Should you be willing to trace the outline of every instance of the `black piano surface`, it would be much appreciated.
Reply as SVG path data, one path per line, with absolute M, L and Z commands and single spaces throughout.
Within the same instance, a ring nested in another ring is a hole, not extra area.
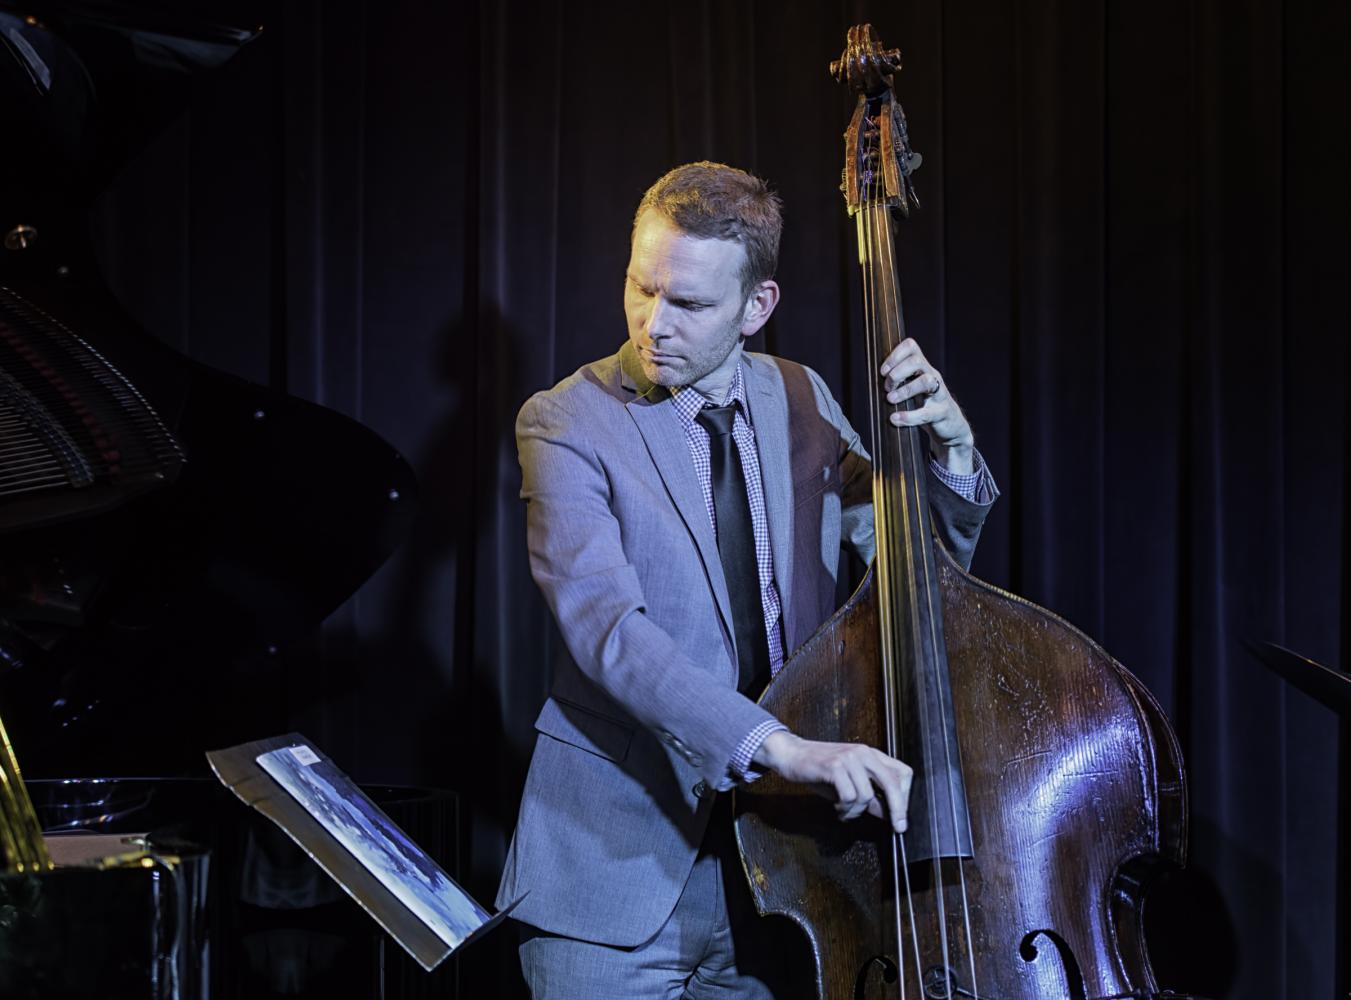
M 454 996 L 454 963 L 425 975 L 285 836 L 206 776 L 203 752 L 286 729 L 265 689 L 269 657 L 312 632 L 386 560 L 410 527 L 417 484 L 405 459 L 367 427 L 321 406 L 205 368 L 169 350 L 133 323 L 100 282 L 87 235 L 89 202 L 124 159 L 184 106 L 187 76 L 208 72 L 258 36 L 272 8 L 259 4 L 207 2 L 0 2 L 0 127 L 9 139 L 0 164 L 0 579 L 0 707 L 46 828 L 148 833 L 164 851 L 210 860 L 184 864 L 183 885 L 167 886 L 160 870 L 87 871 L 0 879 L 0 892 L 15 918 L 0 936 L 0 987 L 10 996 L 245 997 Z M 414 789 L 367 789 L 403 828 L 454 875 L 458 814 L 452 794 Z

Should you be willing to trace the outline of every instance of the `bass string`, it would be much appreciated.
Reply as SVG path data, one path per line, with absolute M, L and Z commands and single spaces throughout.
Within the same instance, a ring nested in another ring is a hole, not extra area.
M 865 255 L 871 253 L 872 218 L 869 206 L 875 193 L 870 179 L 865 178 L 865 186 L 859 218 L 859 233 L 864 304 L 863 315 L 867 372 L 875 373 L 879 365 L 876 322 L 877 303 L 874 280 Z M 917 939 L 914 935 L 914 913 L 902 838 L 892 832 L 892 910 L 897 946 L 898 979 L 900 983 L 901 1000 L 906 1000 L 906 977 L 904 973 L 904 933 L 902 925 L 901 874 L 905 876 L 905 901 L 908 906 L 917 969 L 919 956 Z M 887 751 L 893 758 L 899 755 L 894 667 L 895 659 L 889 629 L 882 629 L 880 636 Z M 879 478 L 879 466 L 875 465 L 874 478 L 875 530 L 877 551 L 881 552 L 889 537 L 885 477 Z M 883 406 L 874 382 L 870 381 L 872 388 L 867 394 L 870 416 L 871 453 L 876 461 L 879 455 L 881 421 L 885 419 Z M 886 600 L 887 580 L 878 561 L 875 565 L 880 604 Z M 864 121 L 864 166 L 869 162 L 872 142 Z
M 888 620 L 881 636 L 889 751 L 893 756 L 900 757 L 899 724 L 903 691 L 898 671 L 899 658 L 895 647 L 897 598 L 893 574 L 901 556 L 897 548 L 904 536 L 897 529 L 896 477 L 888 438 L 889 410 L 880 397 L 881 383 L 873 380 L 869 399 L 874 414 L 871 429 L 879 488 L 875 492 L 880 509 L 875 519 L 882 536 L 877 541 L 877 551 L 883 555 L 877 564 L 878 605 Z M 875 379 L 879 362 L 897 343 L 887 322 L 879 322 L 880 304 L 885 302 L 886 272 L 875 270 L 881 258 L 878 252 L 878 241 L 889 232 L 880 173 L 874 170 L 867 178 L 860 236 L 865 259 L 873 266 L 865 266 L 867 327 L 869 352 L 869 379 Z M 905 933 L 902 924 L 902 912 L 908 915 L 917 989 L 922 990 L 920 953 L 914 895 L 909 875 L 905 838 L 892 832 L 892 889 L 899 978 L 904 1000 L 907 978 L 904 973 Z M 865 163 L 876 164 L 872 142 L 876 130 L 868 130 Z M 904 883 L 905 912 L 901 907 L 901 879 Z M 884 287 L 881 295 L 878 290 L 879 281 Z
M 913 565 L 914 559 L 902 563 L 903 554 L 898 548 L 903 539 L 918 545 L 919 568 L 924 574 L 922 593 L 928 615 L 928 634 L 912 632 L 916 642 L 928 641 L 931 660 L 940 648 L 938 609 L 934 606 L 935 582 L 929 575 L 932 569 L 931 546 L 922 520 L 924 452 L 918 429 L 884 424 L 886 409 L 870 395 L 874 452 L 881 466 L 894 453 L 906 475 L 885 477 L 879 499 L 883 508 L 877 520 L 889 537 L 879 540 L 878 551 L 888 551 L 892 566 Z M 864 215 L 867 256 L 877 270 L 864 266 L 870 371 L 876 366 L 876 359 L 894 348 L 904 336 L 889 211 L 881 194 L 881 170 L 870 174 Z M 931 839 L 936 852 L 932 861 L 940 941 L 947 994 L 952 996 L 952 948 L 947 927 L 946 898 L 934 791 L 937 783 L 931 767 L 924 767 L 923 781 L 929 794 Z M 891 611 L 892 627 L 884 630 L 884 671 L 889 696 L 897 688 L 893 657 L 885 647 L 901 612 L 909 611 L 912 623 L 918 621 L 920 582 L 912 577 L 908 590 L 912 606 L 904 609 L 887 572 L 879 572 L 879 600 Z M 972 942 L 969 896 L 963 861 L 959 855 L 957 861 L 966 956 L 974 994 L 979 995 Z M 920 965 L 916 924 L 904 840 L 893 836 L 893 871 L 899 868 L 904 877 L 917 972 Z M 951 776 L 953 763 L 947 729 L 947 694 L 935 678 L 927 678 L 935 687 L 945 763 Z M 948 800 L 953 832 L 959 831 L 957 786 L 950 786 Z M 894 706 L 900 694 L 888 699 L 888 743 L 897 744 Z M 918 697 L 922 734 L 932 731 L 927 698 Z M 878 322 L 879 282 L 882 286 L 881 297 L 890 308 L 891 323 Z M 900 503 L 892 493 L 898 480 L 909 488 Z M 890 429 L 896 451 L 879 447 Z M 893 874 L 893 896 L 899 899 L 899 887 Z M 897 912 L 898 943 L 901 939 L 899 906 Z M 915 409 L 917 401 L 906 404 L 907 409 Z M 869 145 L 874 132 L 867 132 Z
M 936 664 L 943 646 L 943 638 L 938 629 L 942 610 L 935 605 L 937 581 L 930 575 L 935 565 L 932 552 L 932 543 L 923 514 L 923 477 L 927 471 L 927 451 L 917 428 L 897 428 L 910 432 L 900 437 L 901 453 L 907 474 L 902 480 L 909 487 L 909 511 L 920 521 L 913 534 L 921 557 L 911 564 L 925 579 L 912 581 L 912 598 L 926 603 L 928 632 L 918 638 L 929 643 L 930 661 Z M 934 833 L 935 856 L 934 860 L 935 884 L 939 889 L 938 908 L 948 997 L 953 995 L 950 980 L 952 961 L 946 926 L 941 857 L 937 834 L 937 818 L 930 797 L 931 827 Z M 962 919 L 965 931 L 965 956 L 971 978 L 971 992 L 979 996 L 971 929 L 969 895 L 959 841 L 955 844 Z M 937 675 L 921 678 L 934 686 L 946 775 L 957 774 L 951 755 L 952 742 L 948 729 L 948 704 L 950 693 Z M 883 274 L 890 276 L 891 307 L 899 325 L 903 323 L 897 280 L 894 241 L 882 240 L 879 249 L 886 258 Z M 958 787 L 950 784 L 948 794 L 951 828 L 956 838 L 962 828 L 958 815 Z M 927 728 L 931 723 L 927 711 L 928 698 L 920 698 L 920 704 L 926 707 L 922 724 Z M 926 768 L 931 783 L 933 768 Z
M 890 571 L 882 575 L 900 574 L 913 560 L 913 550 L 906 550 L 922 525 L 912 497 L 901 489 L 908 471 L 911 490 L 915 483 L 914 473 L 907 459 L 913 452 L 914 428 L 894 425 L 886 418 L 881 425 L 882 444 L 878 456 L 886 471 L 884 522 L 888 524 L 887 558 Z M 877 268 L 876 284 L 881 284 L 881 296 L 893 322 L 876 325 L 879 342 L 878 353 L 889 352 L 900 342 L 901 317 L 892 260 L 887 250 L 891 240 L 889 210 L 883 198 L 876 199 L 875 220 L 871 228 L 869 253 Z M 916 603 L 916 581 L 912 575 L 907 586 L 897 587 L 894 579 L 881 596 L 888 618 L 887 634 L 895 634 L 903 621 L 911 622 L 911 664 L 916 665 L 923 659 L 912 641 L 919 636 L 913 629 L 919 609 Z M 942 867 L 936 855 L 932 867 L 939 938 L 946 978 L 951 964 L 946 912 L 946 895 Z M 936 800 L 936 775 L 926 759 L 917 766 L 927 794 L 931 845 L 939 845 L 938 816 L 932 805 Z M 921 735 L 920 746 L 928 746 L 934 726 L 929 717 L 929 706 L 922 694 L 923 677 L 916 670 L 910 680 L 916 693 L 917 723 Z M 918 944 L 918 922 L 914 915 L 913 892 L 908 893 L 917 981 L 921 975 L 922 964 Z M 909 886 L 908 868 L 903 873 Z

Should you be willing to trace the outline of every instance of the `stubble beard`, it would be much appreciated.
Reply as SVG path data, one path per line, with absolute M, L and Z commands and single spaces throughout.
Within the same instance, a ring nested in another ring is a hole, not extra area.
M 694 355 L 682 358 L 679 365 L 664 365 L 646 358 L 639 352 L 640 364 L 645 376 L 654 384 L 670 388 L 689 386 L 699 381 L 719 368 L 742 340 L 739 317 L 728 323 L 721 336 L 704 350 Z

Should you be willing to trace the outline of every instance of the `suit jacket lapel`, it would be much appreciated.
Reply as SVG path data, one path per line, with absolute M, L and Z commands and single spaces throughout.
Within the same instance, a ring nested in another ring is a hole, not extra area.
M 713 530 L 682 427 L 672 408 L 671 396 L 664 388 L 650 383 L 642 373 L 631 344 L 627 342 L 620 351 L 622 385 L 636 394 L 626 407 L 644 440 L 650 456 L 677 510 L 690 532 L 702 561 L 728 634 L 734 635 L 729 597 Z
M 773 573 L 780 600 L 783 618 L 781 631 L 786 644 L 795 614 L 788 583 L 792 578 L 792 556 L 793 508 L 791 446 L 787 400 L 779 370 L 767 357 L 744 354 L 743 373 L 746 381 L 747 397 L 757 444 L 773 561 Z M 792 651 L 784 648 L 785 656 Z

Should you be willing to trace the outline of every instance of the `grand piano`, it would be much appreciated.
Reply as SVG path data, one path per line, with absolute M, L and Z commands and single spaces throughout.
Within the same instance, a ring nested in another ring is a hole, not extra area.
M 121 164 L 184 107 L 187 77 L 210 72 L 257 39 L 272 8 L 244 2 L 0 2 L 0 403 L 0 707 L 44 829 L 109 834 L 146 833 L 165 866 L 0 877 L 0 997 L 453 997 L 454 969 L 424 975 L 279 831 L 252 815 L 207 775 L 202 752 L 279 731 L 285 724 L 259 665 L 313 631 L 382 564 L 410 527 L 417 484 L 406 462 L 372 431 L 338 413 L 201 366 L 168 349 L 132 321 L 102 283 L 88 235 L 90 202 Z M 374 788 L 367 792 L 454 875 L 458 820 L 454 795 L 425 789 Z

